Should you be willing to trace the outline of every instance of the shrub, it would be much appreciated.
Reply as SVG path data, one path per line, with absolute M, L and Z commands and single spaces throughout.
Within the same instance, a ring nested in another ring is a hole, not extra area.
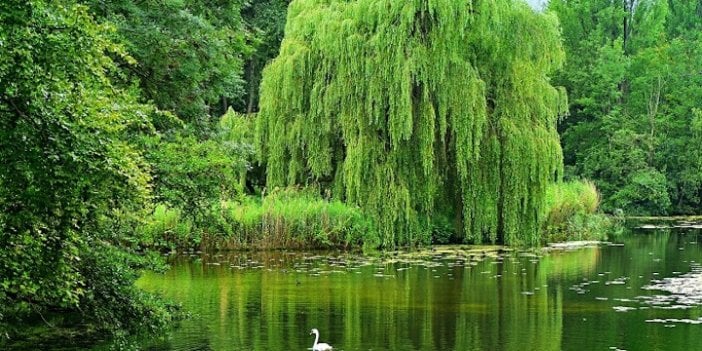
M 235 112 L 231 108 L 220 118 L 218 129 L 218 139 L 222 142 L 223 146 L 239 156 L 246 161 L 246 167 L 240 167 L 238 175 L 241 187 L 245 189 L 247 181 L 252 188 L 261 187 L 265 184 L 265 169 L 260 166 L 256 166 L 255 157 L 254 139 L 255 120 L 254 115 L 245 115 Z
M 576 240 L 604 240 L 612 229 L 614 225 L 614 221 L 606 215 L 597 212 L 600 202 L 600 196 L 595 186 L 591 181 L 581 181 L 561 182 L 552 184 L 547 190 L 547 197 L 545 211 L 544 222 L 542 226 L 544 233 L 542 241 L 548 242 Z
M 671 205 L 670 196 L 668 192 L 668 182 L 666 175 L 654 169 L 648 169 L 634 173 L 626 185 L 612 195 L 609 202 L 616 208 L 624 208 L 629 213 L 641 215 L 645 214 L 660 215 L 667 215 Z
M 182 131 L 169 135 L 160 135 L 144 137 L 142 142 L 146 150 L 146 157 L 151 164 L 155 193 L 157 200 L 182 209 L 188 213 L 195 213 L 208 208 L 211 203 L 220 199 L 237 198 L 242 192 L 238 175 L 248 166 L 245 158 L 216 140 L 200 140 Z
M 451 219 L 447 215 L 437 214 L 433 219 L 430 224 L 431 234 L 431 242 L 434 244 L 447 244 L 458 239 L 455 230 L 455 226 Z
M 170 208 L 163 204 L 159 204 L 155 208 L 151 216 L 147 218 L 144 225 L 140 230 L 143 234 L 142 244 L 150 247 L 162 249 L 188 246 L 192 243 L 197 244 L 200 238 L 196 234 L 191 220 L 183 216 L 181 210 L 177 208 Z
M 83 292 L 80 297 L 81 315 L 84 319 L 90 321 L 96 330 L 122 335 L 126 333 L 133 334 L 154 332 L 165 328 L 178 313 L 174 305 L 167 304 L 159 298 L 141 290 L 134 285 L 141 269 L 148 269 L 163 270 L 162 261 L 158 257 L 146 256 L 141 256 L 129 253 L 106 242 L 92 242 L 90 250 L 85 250 L 85 254 L 78 267 L 83 278 L 82 285 Z
M 545 223 L 547 226 L 556 225 L 563 223 L 576 214 L 589 213 L 593 213 L 598 209 L 600 201 L 600 196 L 593 182 L 587 181 L 577 181 L 557 183 L 551 185 L 547 188 L 546 201 L 545 207 L 546 211 Z

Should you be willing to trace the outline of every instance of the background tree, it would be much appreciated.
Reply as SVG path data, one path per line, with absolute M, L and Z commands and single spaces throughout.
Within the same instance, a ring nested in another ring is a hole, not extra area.
M 253 51 L 246 61 L 244 77 L 246 81 L 245 106 L 238 107 L 239 111 L 250 113 L 258 111 L 258 96 L 262 71 L 269 61 L 277 56 L 283 37 L 287 14 L 287 8 L 291 0 L 259 0 L 248 4 L 241 12 L 250 34 Z
M 174 112 L 180 119 L 206 130 L 216 125 L 216 117 L 227 111 L 227 106 L 243 96 L 244 82 L 242 75 L 244 60 L 251 52 L 249 34 L 241 16 L 242 0 L 220 0 L 192 1 L 170 0 L 162 1 L 148 0 L 144 1 L 128 0 L 110 1 L 84 0 L 99 19 L 113 23 L 118 29 L 114 39 L 125 44 L 126 49 L 135 59 L 138 65 L 123 65 L 130 73 L 132 79 L 138 79 L 145 99 L 153 101 L 160 109 Z
M 596 0 L 552 0 L 548 8 L 557 13 L 562 24 L 567 58 L 564 68 L 557 76 L 556 81 L 568 89 L 571 101 L 570 116 L 559 126 L 563 136 L 564 156 L 568 177 L 585 177 L 594 180 L 603 194 L 605 210 L 620 208 L 632 214 L 687 214 L 700 212 L 700 161 L 694 129 L 695 112 L 702 98 L 699 70 L 701 64 L 699 27 L 702 20 L 698 15 L 700 6 L 698 2 L 685 0 L 626 0 L 615 2 Z

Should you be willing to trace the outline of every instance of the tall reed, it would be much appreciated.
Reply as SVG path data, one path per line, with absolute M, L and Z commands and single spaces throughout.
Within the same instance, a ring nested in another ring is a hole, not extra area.
M 337 200 L 325 200 L 313 190 L 283 189 L 274 192 L 262 198 L 248 197 L 240 201 L 221 201 L 212 205 L 205 214 L 205 220 L 199 219 L 196 226 L 192 220 L 178 209 L 169 208 L 164 205 L 157 206 L 152 216 L 144 227 L 144 231 L 147 245 L 168 248 L 232 249 L 327 248 L 342 247 L 346 248 L 367 247 L 377 247 L 379 238 L 373 221 L 362 213 L 361 209 L 347 205 Z
M 548 186 L 544 211 L 544 221 L 542 225 L 543 235 L 543 242 L 582 240 L 604 240 L 612 229 L 614 224 L 613 220 L 598 211 L 600 203 L 600 195 L 594 183 L 587 180 L 580 180 L 567 182 L 558 182 Z

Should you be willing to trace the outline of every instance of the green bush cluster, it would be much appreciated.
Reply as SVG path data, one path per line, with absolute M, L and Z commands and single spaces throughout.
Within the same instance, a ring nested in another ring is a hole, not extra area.
M 242 190 L 240 177 L 245 174 L 248 164 L 245 156 L 240 150 L 232 148 L 215 138 L 202 141 L 191 135 L 186 134 L 188 130 L 173 132 L 169 134 L 144 137 L 142 143 L 145 149 L 145 157 L 151 165 L 152 181 L 156 201 L 180 208 L 194 216 L 201 215 L 197 212 L 206 211 L 211 203 L 220 199 L 235 199 L 242 194 Z
M 200 236 L 194 236 L 194 227 L 192 221 L 182 215 L 182 210 L 177 208 L 170 208 L 164 204 L 158 204 L 151 215 L 146 219 L 144 225 L 139 229 L 142 239 L 140 244 L 153 248 L 163 249 L 167 248 L 186 247 L 199 242 Z
M 573 181 L 569 182 L 561 182 L 550 185 L 547 190 L 546 201 L 546 225 L 550 225 L 562 223 L 574 215 L 580 213 L 594 213 L 598 208 L 600 201 L 600 196 L 594 184 L 588 181 Z
M 157 296 L 145 292 L 137 288 L 134 283 L 139 276 L 138 272 L 144 269 L 161 270 L 165 268 L 160 258 L 155 255 L 136 255 L 113 245 L 102 242 L 91 242 L 91 249 L 87 249 L 78 267 L 86 280 L 83 287 L 85 291 L 80 298 L 80 307 L 86 311 L 90 311 L 91 326 L 99 331 L 120 335 L 156 332 L 169 325 L 171 321 L 179 315 L 178 307 L 164 301 Z
M 250 196 L 214 202 L 196 219 L 181 208 L 158 204 L 139 230 L 142 234 L 142 244 L 159 250 L 192 249 L 212 250 L 221 249 L 335 248 L 377 248 L 381 246 L 379 233 L 373 219 L 360 209 L 337 200 L 322 198 L 317 188 L 282 188 L 260 197 Z M 577 240 L 604 240 L 615 229 L 616 221 L 609 216 L 598 212 L 600 201 L 599 193 L 593 183 L 588 181 L 557 182 L 548 187 L 546 204 L 543 211 L 543 243 Z M 451 218 L 438 213 L 426 227 L 429 231 L 424 243 L 443 244 L 460 241 L 460 237 L 456 235 Z
M 371 219 L 365 215 L 360 208 L 348 205 L 336 200 L 324 200 L 312 190 L 302 191 L 294 189 L 275 190 L 260 201 L 251 200 L 240 204 L 224 203 L 223 210 L 227 217 L 233 219 L 237 224 L 238 233 L 242 243 L 259 247 L 358 247 L 364 245 L 372 247 L 377 246 L 378 234 Z
M 585 181 L 556 182 L 547 188 L 546 204 L 544 208 L 545 218 L 543 225 L 544 237 L 543 242 L 556 242 L 578 240 L 605 240 L 614 227 L 614 220 L 598 211 L 600 203 L 600 195 L 593 182 Z

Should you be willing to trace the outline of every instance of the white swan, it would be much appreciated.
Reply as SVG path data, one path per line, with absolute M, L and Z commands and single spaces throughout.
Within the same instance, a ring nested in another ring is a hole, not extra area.
M 332 350 L 332 346 L 326 343 L 318 343 L 319 339 L 319 332 L 315 327 L 313 330 L 312 328 L 310 335 L 315 334 L 315 340 L 313 346 L 312 345 L 312 350 L 317 351 L 325 351 Z

